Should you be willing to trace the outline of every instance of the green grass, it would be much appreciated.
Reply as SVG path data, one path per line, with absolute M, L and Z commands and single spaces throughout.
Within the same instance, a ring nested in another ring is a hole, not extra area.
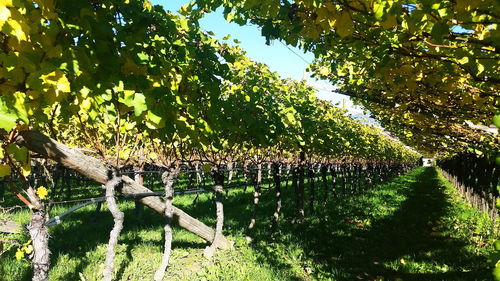
M 279 234 L 270 230 L 272 211 L 274 207 L 272 190 L 264 190 L 258 213 L 258 222 L 249 245 L 245 232 L 251 213 L 251 187 L 246 193 L 241 189 L 232 189 L 225 200 L 225 234 L 236 243 L 234 251 L 221 251 L 210 261 L 203 258 L 201 253 L 208 244 L 196 236 L 178 227 L 174 228 L 173 252 L 165 280 L 430 280 L 490 280 L 487 260 L 493 238 L 491 221 L 460 199 L 451 185 L 432 168 L 418 168 L 411 173 L 354 195 L 346 195 L 331 199 L 325 206 L 317 202 L 314 214 L 306 208 L 308 218 L 301 224 L 290 223 L 293 212 L 293 194 L 289 188 L 283 192 L 284 201 L 283 216 Z M 66 217 L 63 224 L 50 228 L 52 257 L 50 280 L 100 280 L 109 232 L 112 227 L 112 218 L 106 211 L 97 217 L 93 216 L 94 206 L 88 206 Z M 163 218 L 147 208 L 139 218 L 134 212 L 133 202 L 123 202 L 119 205 L 125 213 L 125 227 L 120 238 L 116 261 L 117 280 L 151 280 L 162 255 Z M 194 194 L 175 197 L 174 204 L 209 225 L 215 225 L 215 208 L 210 194 L 202 194 L 194 205 Z M 25 261 L 19 262 L 14 259 L 15 248 L 0 257 L 0 280 L 28 280 L 30 276 L 29 264 Z M 10 216 L 23 224 L 29 220 L 29 213 L 24 209 Z M 61 213 L 70 206 L 56 206 L 51 210 L 52 215 Z M 316 198 L 322 198 L 322 186 L 316 183 Z M 20 234 L 14 237 L 2 237 L 28 240 Z

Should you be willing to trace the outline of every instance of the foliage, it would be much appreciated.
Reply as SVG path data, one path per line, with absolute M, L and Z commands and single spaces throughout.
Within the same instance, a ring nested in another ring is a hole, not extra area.
M 313 89 L 300 82 L 281 79 L 264 65 L 250 61 L 240 49 L 219 42 L 199 30 L 197 22 L 193 19 L 163 11 L 159 6 L 152 7 L 147 1 L 108 1 L 97 4 L 90 1 L 81 1 L 77 4 L 67 1 L 40 3 L 23 0 L 4 6 L 5 26 L 3 32 L 6 44 L 1 53 L 8 59 L 3 65 L 7 79 L 3 80 L 0 113 L 6 121 L 2 129 L 3 157 L 0 172 L 3 177 L 13 172 L 25 176 L 29 174 L 30 162 L 27 149 L 14 144 L 17 132 L 29 129 L 41 130 L 69 144 L 93 149 L 109 164 L 118 166 L 131 162 L 140 163 L 157 160 L 167 166 L 173 159 L 190 158 L 195 155 L 210 162 L 225 161 L 239 157 L 236 152 L 246 152 L 245 157 L 254 154 L 278 155 L 289 157 L 306 150 L 310 157 L 404 161 L 415 161 L 416 154 L 384 136 L 373 128 L 351 121 L 342 111 L 316 99 Z M 22 22 L 14 33 L 7 27 Z M 165 158 L 166 154 L 172 155 L 172 159 Z
M 489 125 L 498 107 L 498 83 L 500 79 L 498 45 L 498 17 L 500 6 L 496 0 L 450 1 L 388 1 L 384 0 L 370 1 L 361 0 L 343 1 L 300 0 L 294 1 L 267 0 L 263 1 L 198 0 L 190 7 L 192 13 L 199 16 L 222 5 L 227 20 L 242 24 L 249 22 L 259 25 L 268 41 L 277 39 L 315 54 L 316 59 L 311 68 L 317 77 L 328 79 L 338 88 L 337 92 L 354 97 L 377 117 L 385 127 L 420 151 L 431 154 L 439 151 L 444 155 L 466 149 L 470 147 L 486 152 L 498 149 L 498 137 L 473 126 L 478 124 Z

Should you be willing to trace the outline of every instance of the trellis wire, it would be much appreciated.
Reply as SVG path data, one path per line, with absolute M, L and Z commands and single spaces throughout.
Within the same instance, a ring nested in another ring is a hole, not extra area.
M 91 198 L 87 199 L 71 200 L 62 201 L 58 202 L 52 202 L 49 204 L 59 204 L 75 202 L 82 201 L 89 201 L 73 207 L 66 211 L 54 217 L 46 222 L 45 225 L 50 226 L 57 225 L 63 222 L 61 218 L 73 212 L 86 206 L 105 201 L 106 197 L 102 195 L 102 197 Z M 140 193 L 130 194 L 123 194 L 118 197 L 122 198 L 141 198 L 153 196 L 164 196 L 166 192 L 162 191 L 157 192 Z M 212 190 L 201 188 L 197 189 L 194 189 L 177 191 L 173 194 L 178 195 L 191 194 L 207 192 Z M 150 173 L 163 173 L 163 171 L 159 171 L 151 170 L 152 171 L 130 172 L 123 172 L 120 174 L 135 174 L 139 173 L 143 174 Z M 225 186 L 225 189 L 230 189 L 245 183 L 239 183 L 235 182 Z M 192 173 L 204 173 L 199 170 L 191 170 L 189 171 L 182 171 L 185 173 L 189 172 Z M 257 170 L 257 168 L 251 168 L 247 170 Z M 234 172 L 236 169 L 231 170 Z M 243 169 L 239 170 L 243 172 Z M 261 170 L 267 170 L 266 168 Z
M 48 227 L 62 223 L 61 218 L 77 210 L 89 205 L 105 201 L 106 197 L 104 196 L 99 197 L 84 199 L 69 200 L 56 202 L 50 202 L 50 204 L 58 204 L 87 201 L 83 203 L 73 207 L 66 211 L 54 217 L 45 223 Z M 202 169 L 189 169 L 189 165 L 183 165 L 183 169 L 181 169 L 181 173 L 188 174 L 197 174 L 202 176 L 200 180 L 197 179 L 196 184 L 201 184 L 205 187 L 205 175 L 210 173 L 210 171 L 205 171 Z M 152 196 L 164 196 L 166 192 L 162 191 L 154 192 L 130 194 L 123 194 L 118 197 L 120 198 L 142 198 Z M 238 174 L 238 172 L 243 172 L 243 174 L 259 170 L 255 165 L 250 165 L 246 167 L 235 166 L 231 169 L 225 168 L 221 170 L 224 172 L 232 172 Z M 167 170 L 159 166 L 157 170 L 135 171 L 127 169 L 121 172 L 121 174 L 160 174 Z M 207 192 L 213 190 L 204 188 L 184 190 L 175 192 L 175 195 L 191 194 Z M 225 187 L 226 190 L 237 186 L 248 185 L 248 178 L 245 177 L 243 182 L 239 181 L 244 178 L 236 179 Z M 290 175 L 290 169 L 285 168 L 282 176 L 288 178 Z M 261 168 L 263 173 L 268 172 L 271 170 L 269 165 L 265 165 Z M 75 174 L 67 176 L 68 178 L 75 179 Z M 308 168 L 314 170 L 314 165 L 312 165 Z M 271 180 L 269 176 L 262 178 Z M 85 177 L 81 177 L 85 181 L 89 181 Z M 263 182 L 261 188 L 266 189 Z M 363 165 L 361 170 L 365 170 Z M 69 168 L 69 173 L 73 172 Z M 318 173 L 320 169 L 317 169 L 316 173 Z M 269 189 L 271 183 L 269 181 Z M 34 178 L 37 177 L 33 175 Z

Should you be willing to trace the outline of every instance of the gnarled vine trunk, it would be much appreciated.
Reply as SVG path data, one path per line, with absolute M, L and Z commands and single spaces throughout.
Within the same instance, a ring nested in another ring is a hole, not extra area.
M 332 190 L 334 198 L 337 198 L 339 194 L 338 195 L 337 180 L 337 174 L 338 166 L 335 164 L 331 166 L 330 172 L 332 179 Z
M 325 206 L 328 199 L 329 190 L 328 188 L 327 173 L 329 168 L 330 167 L 325 164 L 323 164 L 320 169 L 322 178 L 323 188 L 323 206 Z
M 32 261 L 33 269 L 33 274 L 32 281 L 47 281 L 50 267 L 50 252 L 48 244 L 49 240 L 49 236 L 47 228 L 45 225 L 46 215 L 42 203 L 41 208 L 34 210 L 31 216 L 29 224 L 27 228 L 29 232 L 32 241 L 33 251 L 33 257 Z
M 217 219 L 216 224 L 215 236 L 211 245 L 205 249 L 204 254 L 205 257 L 210 258 L 214 255 L 217 248 L 224 249 L 229 248 L 229 245 L 221 239 L 224 237 L 222 232 L 223 230 L 224 219 L 223 202 L 222 203 L 223 193 L 224 175 L 222 171 L 217 167 L 212 173 L 213 178 L 215 183 L 214 187 L 216 206 L 216 215 Z
M 121 177 L 116 175 L 117 174 L 113 173 L 110 179 L 106 184 L 106 202 L 109 209 L 113 217 L 114 221 L 114 225 L 111 231 L 106 254 L 105 267 L 103 271 L 103 281 L 112 281 L 114 267 L 115 249 L 118 243 L 119 236 L 123 227 L 124 213 L 120 211 L 116 202 L 115 191 L 121 183 Z
M 248 163 L 246 161 L 243 166 L 243 171 L 244 183 L 244 187 L 243 191 L 245 192 L 247 191 L 248 183 L 249 178 L 251 178 L 250 176 L 250 172 L 248 167 Z
M 275 210 L 273 216 L 273 229 L 276 230 L 279 228 L 279 219 L 282 206 L 281 191 L 281 163 L 275 162 L 272 167 L 273 169 L 273 176 L 275 188 Z
M 309 208 L 312 214 L 314 211 L 314 203 L 316 195 L 314 173 L 313 167 L 312 166 L 308 168 L 309 187 L 310 192 L 309 197 Z
M 297 222 L 302 222 L 305 216 L 304 207 L 304 176 L 305 156 L 305 152 L 300 152 L 300 159 L 299 164 L 297 168 L 298 179 L 297 194 L 297 202 L 296 200 L 297 206 L 297 212 L 295 220 Z
M 299 213 L 300 205 L 299 193 L 298 182 L 298 168 L 297 166 L 293 166 L 291 170 L 292 176 L 292 180 L 291 185 L 293 189 L 295 202 L 295 213 L 297 214 Z
M 135 174 L 134 175 L 134 179 L 138 184 L 143 185 L 144 181 L 144 176 L 143 174 L 144 170 L 144 166 L 142 165 L 140 166 L 134 166 L 134 170 Z M 144 210 L 143 205 L 141 204 L 139 199 L 136 199 L 134 202 L 134 212 L 137 217 L 141 218 Z
M 248 227 L 248 230 L 252 230 L 255 226 L 256 222 L 256 218 L 257 210 L 260 199 L 260 195 L 262 179 L 262 165 L 260 162 L 257 166 L 257 174 L 255 183 L 254 187 L 253 200 L 253 205 L 252 216 L 251 221 Z
M 172 227 L 173 211 L 172 204 L 174 193 L 174 189 L 173 187 L 175 179 L 178 176 L 179 170 L 174 168 L 169 171 L 167 171 L 162 174 L 162 181 L 164 185 L 166 198 L 165 203 L 165 211 L 166 223 L 164 229 L 165 235 L 164 252 L 161 264 L 155 273 L 154 278 L 155 281 L 161 281 L 164 276 L 169 263 L 169 259 L 171 252 L 171 245 L 173 237 Z

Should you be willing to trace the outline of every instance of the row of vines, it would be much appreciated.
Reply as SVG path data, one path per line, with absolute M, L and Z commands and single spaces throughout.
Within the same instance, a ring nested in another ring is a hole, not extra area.
M 161 280 L 168 265 L 173 221 L 211 243 L 204 253 L 210 258 L 218 248 L 231 248 L 231 243 L 223 235 L 224 215 L 223 200 L 225 187 L 235 169 L 253 180 L 255 214 L 259 202 L 263 167 L 267 165 L 276 190 L 276 227 L 279 219 L 279 191 L 281 179 L 280 171 L 286 170 L 297 199 L 295 219 L 299 224 L 304 216 L 304 179 L 309 178 L 311 202 L 315 201 L 315 175 L 320 173 L 325 191 L 339 188 L 333 181 L 338 176 L 346 189 L 347 178 L 361 181 L 350 186 L 362 186 L 410 170 L 420 155 L 378 129 L 351 119 L 345 111 L 315 97 L 315 91 L 302 81 L 282 79 L 262 64 L 251 61 L 240 48 L 217 40 L 201 30 L 198 21 L 205 13 L 223 6 L 226 18 L 240 24 L 257 23 L 268 41 L 277 39 L 313 52 L 317 58 L 311 67 L 316 77 L 331 80 L 341 93 L 351 96 L 371 112 L 393 134 L 421 152 L 446 157 L 465 152 L 494 154 L 498 146 L 498 136 L 486 129 L 498 106 L 498 88 L 497 15 L 498 4 L 494 1 L 435 1 L 411 4 L 404 1 L 237 1 L 193 1 L 175 14 L 141 0 L 114 1 L 6 0 L 0 6 L 0 177 L 5 178 L 1 192 L 16 197 L 33 211 L 27 230 L 31 237 L 33 280 L 48 280 L 50 266 L 49 233 L 47 225 L 51 203 L 65 185 L 57 183 L 64 166 L 104 186 L 102 196 L 114 218 L 107 251 L 103 280 L 113 280 L 114 253 L 125 218 L 116 201 L 117 193 L 130 196 L 166 217 L 164 259 L 155 275 L 155 280 Z M 210 174 L 215 201 L 217 222 L 214 230 L 173 205 L 174 187 L 183 170 Z M 156 193 L 145 187 L 141 172 L 152 166 L 160 168 L 163 191 Z M 42 169 L 48 189 L 36 180 Z M 255 227 L 255 219 L 249 222 L 249 230 Z M 127 171 L 133 171 L 136 179 L 127 176 Z M 328 172 L 332 186 L 327 185 Z
M 439 158 L 440 165 L 447 176 L 470 203 L 496 218 L 498 211 L 494 206 L 499 191 L 498 180 L 500 141 L 498 130 L 500 126 L 500 83 L 499 24 L 500 4 L 495 0 L 394 1 L 360 0 L 338 1 L 299 0 L 293 1 L 266 0 L 262 1 L 210 0 L 197 0 L 188 7 L 190 12 L 200 16 L 223 6 L 225 19 L 244 25 L 249 23 L 258 25 L 267 41 L 280 40 L 314 54 L 315 60 L 310 67 L 314 76 L 331 81 L 336 87 L 338 92 L 351 97 L 370 112 L 393 135 L 425 155 Z M 492 258 L 495 280 L 500 280 L 500 245 L 497 241 L 497 255 Z
M 319 167 L 323 174 L 341 172 L 345 189 L 347 174 L 352 178 L 357 174 L 368 182 L 408 170 L 418 157 L 416 153 L 385 135 L 379 130 L 352 120 L 344 111 L 316 98 L 313 90 L 303 82 L 282 79 L 263 65 L 249 60 L 241 49 L 217 41 L 208 34 L 201 32 L 195 17 L 176 15 L 144 1 L 21 1 L 5 1 L 0 8 L 1 43 L 1 84 L 0 107 L 1 153 L 0 176 L 4 177 L 3 192 L 17 196 L 33 212 L 27 229 L 32 242 L 20 250 L 30 254 L 34 280 L 48 280 L 50 267 L 49 225 L 61 222 L 62 214 L 50 220 L 50 207 L 64 186 L 62 173 L 72 174 L 60 166 L 66 166 L 104 186 L 99 202 L 105 201 L 114 219 L 107 249 L 103 280 L 113 280 L 115 248 L 126 219 L 116 200 L 120 192 L 155 210 L 166 218 L 164 258 L 155 275 L 155 280 L 163 280 L 171 251 L 172 223 L 176 223 L 211 243 L 205 250 L 205 256 L 212 257 L 217 248 L 231 248 L 231 243 L 223 235 L 224 216 L 223 195 L 227 181 L 225 171 L 235 165 L 250 167 L 254 170 L 254 217 L 248 228 L 254 228 L 262 178 L 262 165 L 270 162 L 276 187 L 277 207 L 274 221 L 277 227 L 279 217 L 280 169 L 287 164 L 295 191 L 298 223 L 304 216 L 304 178 L 315 176 L 310 167 Z M 214 230 L 172 205 L 174 185 L 186 163 L 210 175 L 215 201 L 217 222 Z M 143 186 L 140 173 L 148 165 L 162 168 L 163 192 L 156 193 Z M 124 173 L 124 167 L 131 167 L 138 176 L 134 181 Z

